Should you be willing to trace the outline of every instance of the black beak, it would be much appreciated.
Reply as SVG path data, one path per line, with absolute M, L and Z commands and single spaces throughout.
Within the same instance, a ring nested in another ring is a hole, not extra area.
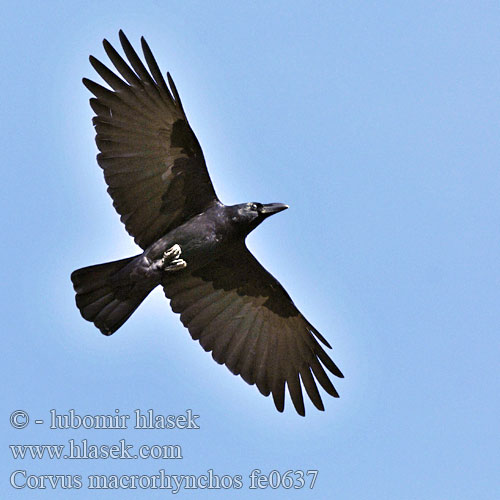
M 260 211 L 263 215 L 269 216 L 277 213 L 289 208 L 289 206 L 285 204 L 279 203 L 272 203 L 268 204 L 265 204 Z

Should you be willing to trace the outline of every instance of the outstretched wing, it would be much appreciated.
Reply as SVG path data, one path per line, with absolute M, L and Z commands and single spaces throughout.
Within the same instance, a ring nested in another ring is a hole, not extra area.
M 316 384 L 317 380 L 329 395 L 339 397 L 325 371 L 323 365 L 336 376 L 343 377 L 342 373 L 322 348 L 317 339 L 330 348 L 329 344 L 298 310 L 287 293 L 277 280 L 264 269 L 243 243 L 235 246 L 233 250 L 204 267 L 193 272 L 168 276 L 163 283 L 166 296 L 170 299 L 173 311 L 179 313 L 181 321 L 188 329 L 193 339 L 198 340 L 204 349 L 211 352 L 215 361 L 228 367 L 233 374 L 240 375 L 248 384 L 256 384 L 261 393 L 266 396 L 272 393 L 275 405 L 281 413 L 284 409 L 285 386 L 287 386 L 296 411 L 301 415 L 305 415 L 302 385 L 315 406 L 322 411 L 324 407 Z
M 83 83 L 96 96 L 89 101 L 96 115 L 93 120 L 96 131 L 96 142 L 100 152 L 97 156 L 97 160 L 103 171 L 113 203 L 127 230 L 141 247 L 145 248 L 169 231 L 205 209 L 218 200 L 209 177 L 201 148 L 189 125 L 173 80 L 168 73 L 169 89 L 145 40 L 141 38 L 142 48 L 149 72 L 121 30 L 120 41 L 130 66 L 106 40 L 102 42 L 109 58 L 122 78 L 118 76 L 91 55 L 90 63 L 112 90 L 108 89 L 88 79 L 83 79 Z

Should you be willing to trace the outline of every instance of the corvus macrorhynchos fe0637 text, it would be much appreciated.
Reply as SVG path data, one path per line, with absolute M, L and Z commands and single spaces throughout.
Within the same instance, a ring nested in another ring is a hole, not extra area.
M 338 377 L 343 375 L 318 342 L 330 346 L 320 333 L 303 317 L 278 281 L 262 267 L 245 245 L 245 237 L 266 218 L 287 208 L 284 204 L 247 203 L 231 206 L 223 205 L 217 197 L 208 174 L 201 148 L 189 125 L 177 90 L 169 73 L 167 85 L 145 39 L 140 39 L 148 71 L 121 30 L 120 39 L 128 64 L 105 39 L 102 45 L 121 78 L 92 56 L 90 63 L 112 90 L 86 79 L 82 82 L 96 96 L 89 101 L 96 115 L 93 119 L 99 153 L 96 159 L 103 170 L 109 193 L 126 229 L 143 250 L 142 254 L 114 262 L 82 268 L 73 272 L 71 277 L 76 293 L 76 303 L 83 317 L 92 322 L 106 335 L 114 333 L 157 285 L 161 285 L 172 307 L 190 333 L 218 363 L 223 364 L 250 384 L 256 384 L 263 396 L 272 393 L 276 409 L 283 411 L 286 385 L 297 413 L 305 415 L 302 384 L 315 407 L 325 410 L 315 381 L 331 396 L 339 397 L 323 367 Z

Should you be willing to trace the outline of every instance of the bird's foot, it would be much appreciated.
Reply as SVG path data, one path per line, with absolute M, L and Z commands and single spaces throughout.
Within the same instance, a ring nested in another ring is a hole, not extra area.
M 176 244 L 175 244 L 163 253 L 163 259 L 164 263 L 168 263 L 173 260 L 179 258 L 182 252 L 180 245 Z
M 181 248 L 177 243 L 170 248 L 164 252 L 162 259 L 162 266 L 165 271 L 172 272 L 184 269 L 187 265 L 186 261 L 180 258 L 181 252 Z

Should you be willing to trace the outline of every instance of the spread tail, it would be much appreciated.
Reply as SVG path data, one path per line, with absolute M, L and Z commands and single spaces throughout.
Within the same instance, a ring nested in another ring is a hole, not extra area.
M 132 283 L 111 279 L 114 275 L 132 261 L 135 257 L 78 269 L 71 274 L 71 278 L 76 294 L 76 304 L 83 318 L 94 323 L 97 328 L 105 335 L 110 335 L 120 328 L 145 298 L 151 290 L 143 290 L 139 292 L 134 288 Z

